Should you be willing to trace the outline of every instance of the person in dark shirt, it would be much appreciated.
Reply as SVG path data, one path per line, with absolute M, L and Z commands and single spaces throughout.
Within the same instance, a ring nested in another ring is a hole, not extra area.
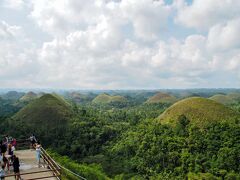
M 4 156 L 7 150 L 7 148 L 6 144 L 2 143 L 1 146 L 1 152 L 3 156 Z
M 17 180 L 21 180 L 20 171 L 19 166 L 20 168 L 19 158 L 14 155 L 13 156 L 13 167 L 15 175 L 15 179 Z

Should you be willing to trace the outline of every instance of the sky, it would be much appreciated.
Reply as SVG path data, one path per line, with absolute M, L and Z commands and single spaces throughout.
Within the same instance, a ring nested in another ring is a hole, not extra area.
M 0 88 L 52 88 L 101 89 L 147 89 L 182 88 L 240 88 L 240 0 L 234 0 L 109 0 L 4 0 L 0 0 Z

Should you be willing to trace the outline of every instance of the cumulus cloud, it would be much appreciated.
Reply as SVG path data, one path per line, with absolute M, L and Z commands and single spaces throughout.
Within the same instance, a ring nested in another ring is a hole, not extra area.
M 1 20 L 0 25 L 0 76 L 0 80 L 1 84 L 5 85 L 9 84 L 9 86 L 11 86 L 9 82 L 13 83 L 17 83 L 19 84 L 24 83 L 31 74 L 32 73 L 37 69 L 37 63 L 32 59 L 30 58 L 33 58 L 33 51 L 30 49 L 26 48 L 24 44 L 26 40 L 23 33 L 22 29 L 20 26 L 10 25 L 7 23 Z
M 220 0 L 222 1 L 216 0 L 194 0 L 191 5 L 187 3 L 182 0 L 177 0 L 178 2 L 176 4 L 178 8 L 178 13 L 175 19 L 177 22 L 186 26 L 198 29 L 204 29 L 206 30 L 212 26 L 216 24 L 224 22 L 240 16 L 239 12 L 240 6 L 240 1 L 238 0 Z
M 161 32 L 166 31 L 167 31 L 167 20 L 169 15 L 171 11 L 171 7 L 166 5 L 165 5 L 163 1 L 141 0 L 124 0 L 120 2 L 120 7 L 122 11 L 125 18 L 129 20 L 132 24 L 133 25 L 136 36 L 142 38 L 146 40 L 157 39 Z
M 225 23 L 221 23 L 217 24 L 210 28 L 208 35 L 208 44 L 210 48 L 217 50 L 227 50 L 236 48 L 240 48 L 240 38 L 239 34 L 240 26 L 240 18 L 236 18 L 238 19 L 229 20 L 229 21 Z
M 25 4 L 24 0 L 3 0 L 2 3 L 4 7 L 17 10 L 21 10 L 24 6 Z
M 190 4 L 183 0 L 176 0 L 171 4 L 167 4 L 162 0 L 157 1 L 149 0 L 123 0 L 119 1 L 113 0 L 51 0 L 24 0 L 21 11 L 25 13 L 21 18 L 27 20 L 22 22 L 23 26 L 15 25 L 1 20 L 0 27 L 0 80 L 4 86 L 10 86 L 21 87 L 21 83 L 31 87 L 82 88 L 98 88 L 102 89 L 129 88 L 175 88 L 198 87 L 235 87 L 240 85 L 236 80 L 240 80 L 240 52 L 238 31 L 240 26 L 239 2 L 235 0 L 227 1 L 208 0 L 204 2 L 197 0 Z M 25 33 L 25 27 L 32 27 L 32 31 L 36 30 L 43 32 L 38 39 L 41 43 L 36 46 L 34 37 Z M 37 26 L 24 26 L 29 21 Z

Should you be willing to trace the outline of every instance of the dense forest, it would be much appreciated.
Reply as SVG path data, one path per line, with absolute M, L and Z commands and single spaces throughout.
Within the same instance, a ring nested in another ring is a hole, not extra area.
M 60 95 L 54 94 L 43 94 L 24 103 L 20 101 L 20 97 L 8 98 L 4 94 L 0 99 L 0 129 L 1 135 L 6 134 L 19 138 L 26 138 L 33 132 L 41 141 L 44 147 L 48 148 L 49 153 L 61 164 L 88 179 L 114 179 L 118 180 L 129 179 L 225 179 L 229 180 L 240 179 L 240 99 L 239 93 L 226 92 L 226 96 L 229 95 L 229 102 L 225 104 L 210 98 L 219 93 L 212 90 L 200 90 L 196 92 L 165 92 L 161 94 L 157 92 L 131 92 L 96 94 L 67 93 Z M 65 179 L 75 179 L 70 175 L 65 173 Z M 169 119 L 165 124 L 161 118 Z M 190 98 L 197 95 L 199 98 Z

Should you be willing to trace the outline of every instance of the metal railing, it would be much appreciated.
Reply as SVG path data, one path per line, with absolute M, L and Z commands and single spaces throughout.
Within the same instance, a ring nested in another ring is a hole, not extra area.
M 51 169 L 56 178 L 59 180 L 61 179 L 61 168 L 59 166 L 51 157 L 46 151 L 45 149 L 41 147 L 41 157 L 43 160 L 45 165 L 45 162 L 47 162 L 48 168 Z

